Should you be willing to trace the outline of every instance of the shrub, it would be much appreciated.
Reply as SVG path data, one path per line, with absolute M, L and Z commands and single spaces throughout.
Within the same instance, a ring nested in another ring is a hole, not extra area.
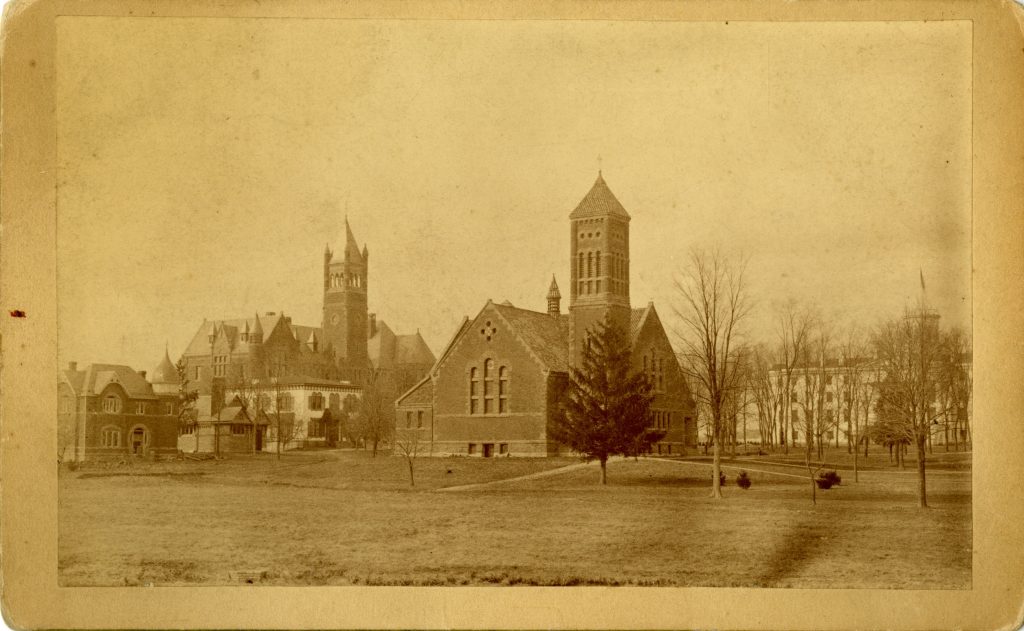
M 737 477 L 736 481 L 738 486 L 744 490 L 748 489 L 751 485 L 751 480 L 748 476 L 747 471 L 740 471 Z
M 841 478 L 836 471 L 832 470 L 833 471 L 827 471 L 820 473 L 815 481 L 818 487 L 819 488 L 825 490 L 832 488 L 832 487 L 841 483 Z
M 829 480 L 833 486 L 840 485 L 841 483 L 841 477 L 836 470 L 822 472 L 819 477 Z

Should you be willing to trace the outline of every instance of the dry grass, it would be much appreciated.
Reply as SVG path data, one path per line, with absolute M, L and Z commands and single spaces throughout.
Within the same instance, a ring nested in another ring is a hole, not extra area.
M 965 588 L 970 586 L 971 505 L 969 475 L 952 473 L 930 480 L 932 509 L 915 508 L 912 476 L 874 472 L 819 495 L 818 506 L 811 506 L 805 480 L 752 472 L 753 488 L 744 492 L 729 481 L 724 501 L 708 499 L 709 469 L 701 464 L 621 461 L 609 464 L 609 486 L 599 487 L 596 468 L 456 493 L 436 493 L 430 489 L 519 476 L 574 462 L 518 459 L 433 459 L 420 462 L 417 489 L 408 489 L 403 459 L 387 456 L 373 460 L 353 452 L 292 453 L 281 463 L 262 457 L 212 463 L 159 463 L 132 472 L 160 475 L 101 475 L 112 471 L 62 472 L 60 483 L 59 575 L 62 585 L 238 583 L 238 572 L 267 584 L 540 585 L 612 584 L 718 586 Z

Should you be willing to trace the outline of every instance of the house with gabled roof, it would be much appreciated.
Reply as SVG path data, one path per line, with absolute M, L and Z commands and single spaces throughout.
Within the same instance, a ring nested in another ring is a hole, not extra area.
M 177 452 L 178 419 L 177 374 L 166 354 L 148 380 L 146 371 L 138 371 L 126 365 L 95 363 L 79 368 L 77 362 L 71 362 L 58 376 L 58 455 L 62 460 L 77 461 L 139 457 L 172 456 Z
M 465 318 L 429 372 L 396 401 L 396 433 L 400 440 L 414 435 L 425 448 L 419 451 L 435 455 L 504 456 L 544 456 L 565 453 L 567 449 L 552 439 L 550 430 L 560 410 L 560 401 L 589 329 L 607 318 L 627 331 L 632 345 L 634 368 L 647 373 L 655 389 L 650 426 L 665 435 L 654 447 L 655 453 L 678 454 L 697 444 L 696 406 L 654 303 L 641 308 L 631 308 L 629 293 L 629 215 L 599 174 L 594 185 L 569 216 L 571 228 L 571 260 L 568 313 L 561 313 L 561 292 L 554 277 L 547 289 L 545 311 L 535 311 L 489 300 L 474 318 Z

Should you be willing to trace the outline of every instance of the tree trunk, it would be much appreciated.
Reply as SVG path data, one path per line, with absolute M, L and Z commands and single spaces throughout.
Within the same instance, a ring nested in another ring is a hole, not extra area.
M 600 467 L 600 477 L 602 485 L 606 485 L 607 481 L 606 468 L 607 460 L 606 456 L 599 459 Z
M 413 487 L 415 486 L 414 477 L 414 466 L 412 456 L 407 456 L 407 461 L 409 470 L 410 480 L 410 486 Z
M 715 499 L 722 499 L 723 495 L 721 489 L 721 481 L 720 477 L 721 473 L 721 464 L 720 441 L 716 439 L 713 446 L 713 480 L 711 497 Z
M 926 465 L 925 440 L 918 439 L 917 451 L 918 461 L 917 465 L 918 477 L 918 504 L 920 508 L 928 508 L 926 493 Z
M 372 442 L 372 457 L 375 458 L 377 454 L 378 448 L 378 441 L 375 437 Z

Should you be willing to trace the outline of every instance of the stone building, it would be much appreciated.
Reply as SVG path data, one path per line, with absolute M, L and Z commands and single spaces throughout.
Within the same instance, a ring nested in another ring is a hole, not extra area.
M 655 387 L 651 426 L 665 432 L 665 437 L 655 448 L 656 452 L 678 454 L 697 443 L 696 407 L 654 304 L 632 309 L 629 296 L 629 215 L 600 176 L 569 217 L 571 262 L 568 313 L 561 313 L 561 293 L 554 277 L 545 296 L 547 311 L 535 311 L 489 300 L 474 318 L 465 318 L 429 373 L 399 398 L 396 404 L 397 431 L 402 438 L 415 434 L 426 447 L 422 453 L 475 455 L 485 457 L 509 455 L 542 456 L 563 453 L 566 449 L 550 438 L 550 430 L 569 379 L 569 369 L 577 360 L 588 329 L 607 316 L 630 334 L 635 369 L 647 372 Z
M 210 394 L 214 380 L 223 380 L 225 397 L 256 380 L 290 380 L 294 386 L 332 388 L 339 394 L 352 394 L 352 387 L 366 383 L 374 371 L 388 401 L 394 401 L 400 391 L 419 380 L 434 362 L 434 356 L 420 334 L 395 335 L 383 320 L 368 312 L 369 272 L 369 252 L 365 244 L 360 250 L 346 218 L 345 248 L 339 255 L 327 247 L 323 255 L 322 318 L 320 326 L 299 325 L 282 312 L 267 312 L 249 317 L 204 320 L 182 355 L 190 385 L 204 395 Z M 308 435 L 302 442 L 313 441 L 320 437 Z M 301 398 L 311 394 L 304 390 L 294 396 Z
M 61 460 L 79 461 L 132 457 L 176 455 L 178 429 L 177 404 L 177 372 L 166 353 L 148 381 L 145 371 L 137 371 L 126 365 L 93 363 L 80 368 L 75 361 L 59 374 L 58 389 L 58 453 Z

